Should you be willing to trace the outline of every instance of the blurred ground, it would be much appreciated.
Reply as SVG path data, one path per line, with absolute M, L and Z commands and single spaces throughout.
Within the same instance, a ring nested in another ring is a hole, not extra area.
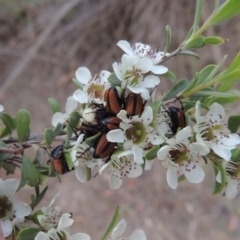
M 56 97 L 64 110 L 66 98 L 72 94 L 76 87 L 71 81 L 78 66 L 85 66 L 89 68 L 93 75 L 104 69 L 111 71 L 113 61 L 119 61 L 122 53 L 116 45 L 118 40 L 124 39 L 132 43 L 139 41 L 164 49 L 165 45 L 165 26 L 169 23 L 173 32 L 172 52 L 179 45 L 186 35 L 193 21 L 193 14 L 195 1 L 189 0 L 170 1 L 146 0 L 73 0 L 69 1 L 59 0 L 28 0 L 16 1 L 0 0 L 0 101 L 5 107 L 5 111 L 15 115 L 20 108 L 24 108 L 31 112 L 33 133 L 40 133 L 47 127 L 51 127 L 51 112 L 47 102 L 48 97 Z M 192 240 L 196 239 L 231 240 L 239 239 L 240 231 L 240 208 L 239 197 L 232 201 L 228 201 L 224 197 L 212 195 L 214 181 L 211 170 L 206 170 L 206 176 L 203 184 L 195 185 L 183 182 L 175 192 L 167 186 L 165 170 L 156 161 L 151 172 L 146 172 L 139 178 L 131 180 L 126 179 L 119 191 L 110 190 L 108 186 L 108 174 L 98 176 L 89 183 L 81 184 L 72 172 L 63 176 L 61 185 L 55 178 L 50 180 L 50 190 L 41 206 L 46 205 L 58 191 L 62 191 L 62 197 L 58 204 L 67 212 L 73 212 L 75 221 L 73 232 L 85 232 L 91 235 L 93 240 L 100 239 L 107 227 L 116 206 L 120 206 L 120 217 L 126 219 L 128 223 L 126 237 L 136 228 L 140 228 L 144 230 L 149 240 Z M 240 45 L 239 16 L 229 22 L 208 31 L 208 35 L 218 35 L 231 40 L 224 45 L 213 48 L 207 47 L 203 50 L 198 50 L 202 60 L 179 57 L 170 60 L 166 65 L 180 78 L 186 77 L 190 80 L 193 76 L 193 73 L 210 63 L 218 63 L 224 55 L 228 54 L 227 66 L 239 50 Z M 213 1 L 206 1 L 204 12 L 205 20 L 212 8 Z M 21 193 L 19 200 L 29 202 L 28 198 L 30 189 L 25 189 L 26 193 Z M 162 84 L 160 93 L 167 89 L 168 84 Z M 231 110 L 239 112 L 239 106 Z

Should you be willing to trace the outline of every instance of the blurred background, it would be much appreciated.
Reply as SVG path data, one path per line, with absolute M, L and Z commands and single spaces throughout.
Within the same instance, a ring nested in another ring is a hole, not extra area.
M 5 111 L 13 115 L 21 108 L 27 109 L 31 114 L 32 120 L 31 125 L 32 133 L 41 133 L 47 127 L 51 127 L 51 111 L 47 101 L 47 97 L 53 97 L 58 100 L 64 112 L 66 99 L 77 89 L 71 80 L 74 76 L 77 68 L 84 65 L 89 68 L 93 75 L 98 74 L 102 69 L 112 71 L 112 63 L 121 59 L 122 51 L 115 45 L 120 39 L 126 40 L 131 43 L 140 42 L 149 44 L 157 48 L 164 49 L 165 45 L 165 26 L 170 24 L 173 34 L 173 39 L 170 50 L 174 50 L 181 44 L 193 22 L 195 1 L 190 0 L 169 1 L 165 0 L 32 0 L 0 0 L 0 103 L 5 106 Z M 57 179 L 50 179 L 49 184 L 50 190 L 40 206 L 47 205 L 52 197 L 59 191 L 63 194 L 57 205 L 62 207 L 64 212 L 73 212 L 74 223 L 72 232 L 86 232 L 95 240 L 101 239 L 112 217 L 116 206 L 120 206 L 120 219 L 125 218 L 128 224 L 125 236 L 129 236 L 134 229 L 139 228 L 144 230 L 149 240 L 172 240 L 215 239 L 219 240 L 232 239 L 239 239 L 240 229 L 240 206 L 239 197 L 232 201 L 227 200 L 221 196 L 213 196 L 214 182 L 211 169 L 206 169 L 206 176 L 202 184 L 194 185 L 184 181 L 175 191 L 169 188 L 166 181 L 166 170 L 156 161 L 151 171 L 146 172 L 140 177 L 136 179 L 125 179 L 121 188 L 116 191 L 110 190 L 108 184 L 108 173 L 98 176 L 88 183 L 82 184 L 76 178 L 74 172 L 63 175 L 61 185 Z M 217 35 L 230 40 L 223 45 L 213 48 L 209 46 L 197 51 L 201 59 L 180 56 L 172 59 L 166 63 L 169 69 L 176 74 L 178 79 L 185 78 L 191 79 L 196 71 L 200 70 L 204 66 L 211 63 L 217 63 L 227 54 L 226 67 L 238 52 L 240 47 L 239 16 L 225 23 L 207 31 L 206 35 Z M 206 19 L 212 11 L 213 1 L 205 1 L 202 20 Z M 33 189 L 25 189 L 26 193 L 22 192 L 17 200 L 29 202 L 29 195 Z M 159 94 L 169 88 L 169 83 L 163 81 Z M 240 111 L 237 105 L 232 111 Z

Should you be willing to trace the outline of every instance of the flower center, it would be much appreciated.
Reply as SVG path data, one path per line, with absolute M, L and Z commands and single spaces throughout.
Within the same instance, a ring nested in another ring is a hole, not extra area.
M 103 99 L 104 87 L 104 85 L 98 84 L 94 84 L 94 83 L 90 85 L 87 90 L 88 95 L 91 96 L 91 95 L 95 98 Z
M 11 212 L 13 205 L 12 207 L 12 203 L 8 197 L 4 195 L 0 196 L 0 219 L 1 219 L 7 216 L 8 213 Z
M 130 127 L 127 129 L 125 133 L 128 140 L 133 140 L 131 141 L 135 144 L 138 144 L 142 142 L 143 142 L 147 135 L 146 130 L 143 124 L 144 123 L 138 122 L 132 122 Z
M 178 164 L 180 164 L 184 162 L 185 161 L 189 161 L 188 150 L 188 148 L 183 144 L 178 144 L 177 147 L 177 149 L 173 149 L 169 151 L 169 154 L 172 161 Z
M 141 71 L 141 70 L 133 68 L 131 70 L 127 70 L 125 74 L 124 79 L 125 80 L 127 81 L 129 85 L 133 86 L 137 84 L 139 80 L 140 77 L 142 76 Z

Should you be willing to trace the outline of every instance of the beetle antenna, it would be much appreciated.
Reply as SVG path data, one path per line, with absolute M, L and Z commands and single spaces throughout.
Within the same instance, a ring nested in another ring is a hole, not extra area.
M 70 123 L 70 121 L 69 120 L 65 121 L 69 124 L 74 133 L 77 139 L 79 137 L 77 133 L 73 127 Z

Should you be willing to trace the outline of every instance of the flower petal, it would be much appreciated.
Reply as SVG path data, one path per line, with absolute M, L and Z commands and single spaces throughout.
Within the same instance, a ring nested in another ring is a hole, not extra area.
M 178 179 L 177 174 L 173 168 L 171 167 L 169 167 L 167 171 L 167 180 L 168 184 L 172 189 L 176 189 L 178 185 Z
M 88 94 L 85 92 L 79 89 L 78 90 L 74 92 L 73 96 L 77 102 L 81 103 L 82 104 L 84 103 L 88 103 Z
M 136 229 L 131 235 L 129 238 L 129 240 L 146 240 L 147 239 L 145 234 L 143 230 L 139 229 Z
M 192 127 L 188 126 L 184 128 L 177 133 L 176 138 L 176 142 L 180 143 L 185 140 L 187 140 L 191 135 L 191 128 Z
M 205 174 L 203 170 L 200 166 L 193 162 L 189 162 L 191 163 L 188 163 L 181 168 L 183 173 L 188 180 L 192 183 L 199 183 L 203 181 Z
M 121 180 L 118 176 L 112 175 L 111 175 L 109 179 L 109 184 L 110 188 L 114 190 L 119 189 L 122 184 L 122 178 Z
M 86 85 L 92 77 L 91 78 L 91 73 L 88 68 L 84 67 L 79 67 L 81 68 L 78 68 L 75 74 L 78 81 L 81 83 Z
M 10 235 L 13 229 L 13 227 L 11 221 L 8 219 L 2 219 L 1 221 L 0 219 L 1 223 L 1 227 L 3 234 L 4 237 L 6 237 Z
M 136 178 L 140 176 L 142 174 L 143 170 L 141 165 L 137 164 L 132 168 L 132 170 L 126 175 L 130 178 Z
M 66 113 L 70 114 L 71 112 L 77 108 L 77 102 L 73 96 L 71 96 L 67 98 L 66 106 L 65 111 L 66 109 Z
M 234 180 L 229 180 L 228 184 L 227 184 L 225 192 L 226 196 L 226 198 L 230 199 L 230 200 L 236 197 L 238 192 L 238 182 Z
M 91 237 L 88 235 L 84 233 L 77 233 L 72 235 L 71 236 L 71 240 L 91 240 Z
M 155 74 L 163 74 L 167 72 L 168 72 L 168 68 L 164 66 L 160 65 L 154 65 L 153 67 L 152 65 L 151 72 L 153 72 Z
M 0 112 L 4 111 L 4 106 L 2 105 L 0 105 Z
M 74 220 L 72 219 L 70 214 L 66 213 L 62 215 L 59 221 L 57 229 L 64 229 L 69 227 L 73 224 Z
M 34 240 L 49 240 L 49 238 L 48 234 L 41 231 L 35 236 Z
M 131 46 L 130 43 L 124 40 L 120 40 L 119 42 L 118 40 L 117 46 L 118 46 L 127 54 L 131 56 L 133 55 L 133 51 Z
M 132 148 L 133 153 L 134 157 L 134 161 L 138 164 L 142 164 L 144 163 L 143 156 L 143 149 L 140 147 L 136 145 L 133 145 Z
M 124 232 L 126 228 L 127 224 L 125 220 L 126 219 L 122 219 L 118 224 L 113 230 L 112 235 L 112 239 L 114 240 L 119 238 Z
M 140 85 L 143 87 L 150 88 L 152 88 L 160 84 L 160 80 L 159 77 L 152 75 L 147 75 L 143 80 Z
M 83 183 L 86 182 L 86 177 L 85 168 L 79 165 L 80 166 L 75 166 L 75 174 L 79 181 Z
M 23 217 L 28 216 L 31 212 L 32 211 L 31 207 L 27 204 L 23 202 L 18 202 L 14 204 L 14 209 L 16 217 L 22 216 Z
M 8 179 L 4 181 L 3 191 L 4 192 L 0 194 L 4 195 L 8 195 L 6 196 L 14 194 L 18 188 L 19 184 L 20 183 L 18 179 Z
M 221 144 L 212 144 L 211 147 L 214 152 L 219 156 L 223 158 L 225 161 L 229 161 L 231 157 L 231 150 L 226 148 Z
M 170 150 L 170 146 L 168 145 L 166 145 L 162 147 L 158 150 L 157 154 L 157 158 L 160 160 L 165 160 L 166 159 L 168 155 Z
M 110 142 L 123 143 L 125 138 L 124 135 L 123 131 L 121 129 L 117 129 L 115 130 L 109 131 L 106 136 L 106 137 L 109 143 Z

